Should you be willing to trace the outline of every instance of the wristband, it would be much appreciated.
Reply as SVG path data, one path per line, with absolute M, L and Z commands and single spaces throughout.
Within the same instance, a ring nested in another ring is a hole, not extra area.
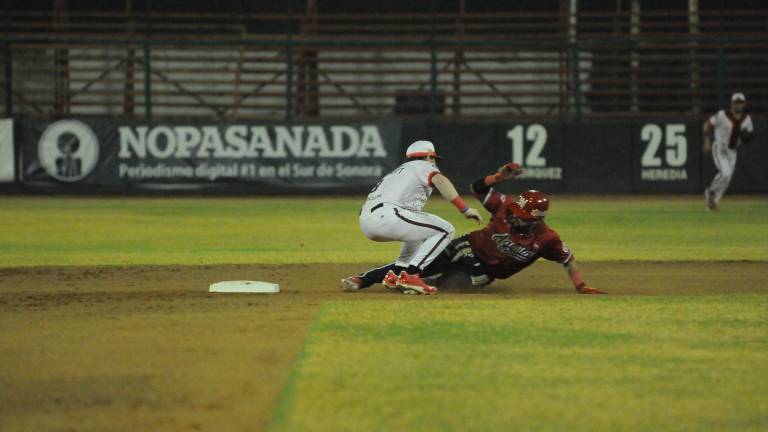
M 570 277 L 575 287 L 578 289 L 586 285 L 583 280 L 580 272 L 576 272 L 570 273 Z
M 462 196 L 458 196 L 451 201 L 454 206 L 462 213 L 464 213 L 469 209 L 461 197 Z

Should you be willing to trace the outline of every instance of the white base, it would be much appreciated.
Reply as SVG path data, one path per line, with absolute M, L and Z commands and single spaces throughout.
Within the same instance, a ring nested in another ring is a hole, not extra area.
M 260 281 L 222 281 L 210 285 L 209 292 L 228 293 L 278 293 L 280 290 L 278 284 Z

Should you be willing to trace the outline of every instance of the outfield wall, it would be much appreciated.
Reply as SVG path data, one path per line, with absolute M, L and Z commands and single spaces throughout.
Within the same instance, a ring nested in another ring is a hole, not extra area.
M 0 183 L 11 183 L 15 181 L 15 157 L 14 148 L 13 125 L 13 119 L 0 119 Z
M 314 122 L 283 124 L 249 123 L 217 124 L 165 123 L 147 125 L 102 119 L 66 119 L 55 121 L 16 121 L 15 131 L 18 185 L 25 190 L 52 192 L 135 192 L 150 191 L 220 193 L 358 193 L 367 190 L 402 161 L 406 146 L 416 139 L 430 139 L 445 158 L 439 167 L 466 193 L 465 185 L 510 159 L 524 166 L 527 174 L 515 184 L 515 189 L 535 188 L 550 192 L 589 193 L 692 193 L 702 191 L 716 172 L 711 156 L 701 154 L 702 122 L 679 118 L 644 120 L 618 120 L 595 122 L 534 122 L 401 121 L 394 119 L 354 122 Z M 768 192 L 768 148 L 763 121 L 755 121 L 755 140 L 740 149 L 737 169 L 730 191 L 744 193 Z
M 716 173 L 711 155 L 703 155 L 702 148 L 702 122 L 681 118 L 665 118 L 646 120 L 618 120 L 595 122 L 523 122 L 463 123 L 439 122 L 404 125 L 404 143 L 425 135 L 434 140 L 446 157 L 441 167 L 460 183 L 466 183 L 506 160 L 513 160 L 527 167 L 528 175 L 515 188 L 535 188 L 573 193 L 651 193 L 660 192 L 691 193 L 703 191 Z M 756 119 L 754 140 L 739 150 L 738 164 L 729 192 L 744 193 L 768 192 L 768 139 L 764 122 Z

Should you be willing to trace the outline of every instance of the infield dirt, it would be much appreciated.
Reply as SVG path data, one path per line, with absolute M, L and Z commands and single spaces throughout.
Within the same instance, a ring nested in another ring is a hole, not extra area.
M 363 270 L 367 266 L 345 264 L 116 267 L 77 267 L 0 269 L 0 422 L 0 430 L 159 430 L 263 430 L 269 425 L 280 393 L 299 354 L 319 304 L 328 300 L 450 301 L 456 299 L 551 295 L 576 295 L 560 266 L 543 262 L 510 279 L 478 291 L 446 291 L 432 299 L 388 293 L 379 285 L 358 293 L 340 293 L 338 278 Z M 587 282 L 614 295 L 688 295 L 763 292 L 768 284 L 768 262 L 586 262 L 581 265 Z M 278 282 L 283 292 L 273 295 L 210 294 L 206 291 L 211 282 L 242 279 Z

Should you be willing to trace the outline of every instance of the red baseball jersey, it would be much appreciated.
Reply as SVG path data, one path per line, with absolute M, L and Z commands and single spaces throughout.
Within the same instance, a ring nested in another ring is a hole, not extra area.
M 491 214 L 492 218 L 485 228 L 469 233 L 469 239 L 472 249 L 479 258 L 485 263 L 490 276 L 499 279 L 507 278 L 529 266 L 540 257 L 563 264 L 567 263 L 574 257 L 569 249 L 561 240 L 558 234 L 544 223 L 540 223 L 534 232 L 523 234 L 515 232 L 507 222 L 507 216 L 511 211 L 508 207 L 511 197 L 490 189 L 486 195 L 474 194 Z

